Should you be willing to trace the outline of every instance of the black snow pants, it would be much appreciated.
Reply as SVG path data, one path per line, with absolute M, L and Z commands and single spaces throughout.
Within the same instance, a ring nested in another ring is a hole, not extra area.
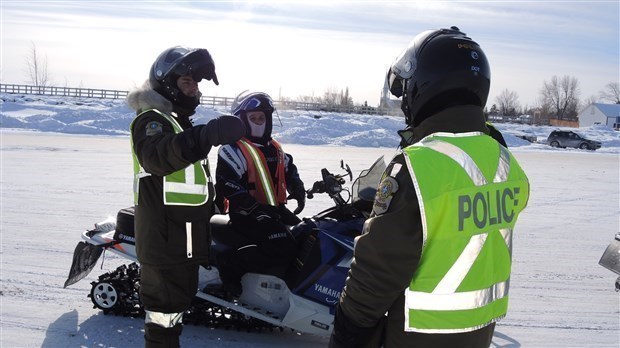
M 188 264 L 163 268 L 143 264 L 141 268 L 140 291 L 140 298 L 147 312 L 145 320 L 145 348 L 176 348 L 180 346 L 179 339 L 182 332 L 182 315 L 189 308 L 196 293 L 198 285 L 198 264 Z
M 234 230 L 246 239 L 238 247 L 226 253 L 218 255 L 218 267 L 223 283 L 235 286 L 240 290 L 239 282 L 243 274 L 250 272 L 273 275 L 283 279 L 288 269 L 292 264 L 297 253 L 296 241 L 283 223 L 273 220 L 260 223 L 248 217 L 238 215 L 236 216 L 231 215 L 231 224 Z

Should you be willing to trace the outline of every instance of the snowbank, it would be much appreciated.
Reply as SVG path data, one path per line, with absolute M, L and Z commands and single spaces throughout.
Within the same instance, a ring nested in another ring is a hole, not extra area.
M 38 131 L 76 134 L 129 135 L 129 126 L 135 114 L 126 104 L 124 100 L 105 100 L 99 99 L 24 95 L 0 94 L 0 123 L 3 128 L 29 129 Z M 404 127 L 404 118 L 395 116 L 353 114 L 297 110 L 278 110 L 274 117 L 273 135 L 283 143 L 307 145 L 323 145 L 396 148 L 399 142 L 399 138 L 396 132 Z M 545 141 L 550 132 L 559 127 L 547 126 L 534 126 L 519 124 L 497 123 L 496 127 L 503 132 L 509 147 L 517 147 L 530 150 L 569 151 L 582 151 L 569 149 L 554 149 L 546 146 Z M 597 125 L 591 127 L 581 128 L 576 131 L 591 139 L 601 141 L 603 145 L 597 152 L 620 153 L 620 133 L 605 126 Z M 205 123 L 210 119 L 230 112 L 227 107 L 214 107 L 199 106 L 193 121 L 198 124 Z M 536 141 L 530 143 L 527 138 Z

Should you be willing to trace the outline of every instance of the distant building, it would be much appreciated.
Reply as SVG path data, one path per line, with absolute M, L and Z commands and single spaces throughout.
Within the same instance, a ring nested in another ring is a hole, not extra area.
M 579 123 L 579 127 L 587 127 L 596 124 L 606 125 L 616 130 L 620 129 L 620 104 L 613 104 L 593 103 L 583 109 L 578 115 Z

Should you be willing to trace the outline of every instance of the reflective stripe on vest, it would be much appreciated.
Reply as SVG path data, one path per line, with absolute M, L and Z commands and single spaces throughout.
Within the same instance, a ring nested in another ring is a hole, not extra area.
M 483 133 L 474 132 L 461 134 L 436 133 L 403 150 L 409 171 L 418 197 L 423 227 L 423 248 L 419 265 L 405 294 L 405 331 L 431 333 L 451 333 L 474 331 L 504 317 L 507 311 L 511 262 L 512 232 L 518 216 L 527 203 L 529 188 L 526 175 L 508 150 Z
M 248 140 L 243 138 L 237 142 L 237 144 L 247 161 L 248 173 L 248 182 L 255 183 L 256 189 L 254 192 L 250 191 L 251 195 L 260 203 L 276 206 L 280 203 L 286 203 L 286 189 L 284 169 L 284 154 L 279 144 L 275 140 L 271 140 L 277 152 L 278 160 L 276 171 L 277 186 L 274 186 L 273 181 L 264 156 L 258 148 Z
M 203 166 L 209 166 L 207 159 L 195 163 L 175 172 L 164 176 L 163 181 L 163 196 L 165 205 L 199 206 L 205 204 L 208 200 L 208 186 L 209 178 Z M 139 180 L 144 177 L 151 175 L 141 166 L 134 151 L 133 140 L 131 141 L 134 173 L 134 203 L 138 205 L 139 189 Z M 140 113 L 136 118 L 148 111 L 154 111 L 163 117 L 170 123 L 177 134 L 183 131 L 182 127 L 178 123 L 174 118 L 155 109 L 151 109 Z
M 164 328 L 172 328 L 182 323 L 184 312 L 174 313 L 168 313 L 156 312 L 145 310 L 145 324 L 152 323 Z

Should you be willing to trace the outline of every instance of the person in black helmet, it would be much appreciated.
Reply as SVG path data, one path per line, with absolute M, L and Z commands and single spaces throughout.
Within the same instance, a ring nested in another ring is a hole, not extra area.
M 207 156 L 213 146 L 235 142 L 246 132 L 243 124 L 237 117 L 224 115 L 210 121 L 205 125 L 193 125 L 190 119 L 200 102 L 201 95 L 197 84 L 204 78 L 218 84 L 213 60 L 207 49 L 193 49 L 181 47 L 172 47 L 161 53 L 150 69 L 149 78 L 142 87 L 131 92 L 127 98 L 128 104 L 137 114 L 130 127 L 134 174 L 135 232 L 137 257 L 141 265 L 140 297 L 145 309 L 145 347 L 178 347 L 183 314 L 189 307 L 198 287 L 198 269 L 200 264 L 208 261 L 210 237 L 209 221 L 213 210 L 214 187 L 211 181 Z
M 219 256 L 221 278 L 233 294 L 240 292 L 239 279 L 245 272 L 265 273 L 283 277 L 296 254 L 296 242 L 285 226 L 295 225 L 301 221 L 297 216 L 305 206 L 306 192 L 291 155 L 284 152 L 281 145 L 272 137 L 272 115 L 275 109 L 271 97 L 265 93 L 246 91 L 237 96 L 230 111 L 244 123 L 246 130 L 245 136 L 234 144 L 223 145 L 219 150 L 216 174 L 216 189 L 218 198 L 225 199 L 227 203 L 219 202 L 222 212 L 226 211 L 227 204 L 232 227 L 246 238 L 246 242 L 230 253 Z M 297 200 L 297 208 L 292 212 L 286 208 L 287 198 Z
M 362 235 L 357 238 L 350 270 L 336 310 L 330 347 L 490 347 L 496 322 L 507 314 L 513 228 L 528 199 L 529 187 L 527 177 L 512 154 L 489 135 L 483 111 L 490 87 L 490 69 L 486 56 L 479 45 L 456 27 L 446 29 L 425 31 L 416 37 L 388 71 L 387 82 L 392 94 L 401 97 L 407 128 L 400 132 L 403 147 L 387 167 L 377 190 L 371 216 L 365 223 Z

